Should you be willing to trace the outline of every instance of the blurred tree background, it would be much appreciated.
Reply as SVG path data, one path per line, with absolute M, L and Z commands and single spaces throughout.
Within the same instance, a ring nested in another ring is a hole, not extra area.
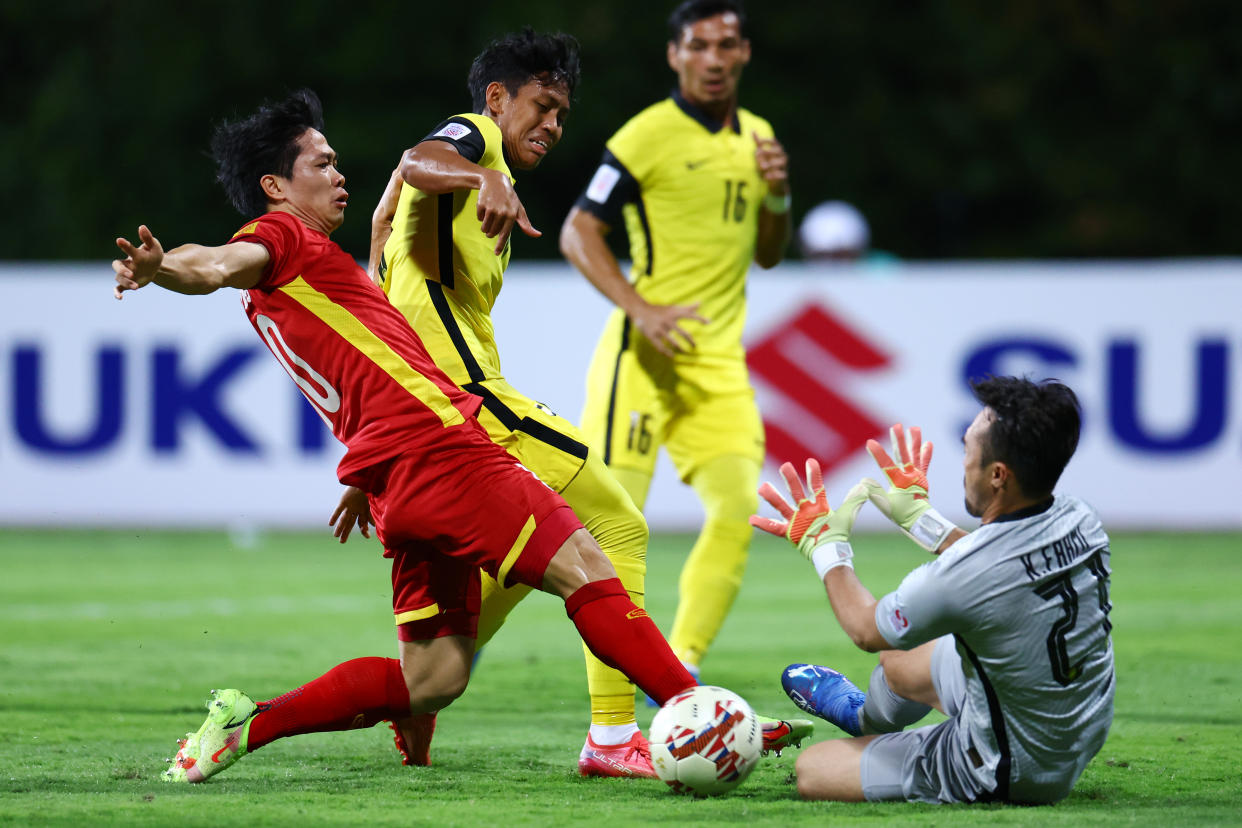
M 1242 202 L 1235 194 L 1242 170 L 1242 4 L 1217 0 L 942 0 L 927 3 L 806 0 L 752 0 L 749 7 L 753 60 L 742 81 L 742 104 L 771 120 L 792 157 L 796 218 L 822 199 L 851 200 L 869 217 L 876 245 L 910 259 L 1239 255 Z M 352 196 L 349 219 L 336 237 L 354 255 L 365 256 L 371 210 L 399 154 L 444 117 L 470 108 L 464 80 L 471 59 L 490 38 L 524 25 L 573 33 L 582 43 L 584 76 L 564 138 L 538 171 L 520 176 L 518 190 L 543 238 L 514 243 L 519 258 L 555 258 L 559 224 L 592 172 L 606 138 L 637 110 L 667 94 L 674 81 L 664 59 L 668 2 L 604 0 L 444 3 L 397 2 L 155 2 L 151 0 L 0 0 L 0 52 L 5 72 L 0 94 L 0 196 L 5 206 L 0 241 L 2 259 L 108 259 L 114 238 L 147 221 L 166 244 L 223 241 L 240 222 L 215 183 L 206 150 L 211 125 L 298 86 L 310 86 L 324 99 L 328 137 L 340 154 Z

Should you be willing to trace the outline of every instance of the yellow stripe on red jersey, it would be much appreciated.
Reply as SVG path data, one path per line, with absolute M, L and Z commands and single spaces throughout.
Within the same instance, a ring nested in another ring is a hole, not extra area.
M 259 284 L 242 294 L 247 314 L 263 341 L 348 450 L 337 470 L 343 483 L 358 471 L 397 454 L 415 450 L 430 450 L 441 438 L 444 428 L 462 425 L 479 409 L 480 399 L 461 390 L 433 363 L 422 343 L 352 257 L 322 234 L 286 212 L 270 212 L 237 233 L 231 241 L 262 243 L 272 257 Z

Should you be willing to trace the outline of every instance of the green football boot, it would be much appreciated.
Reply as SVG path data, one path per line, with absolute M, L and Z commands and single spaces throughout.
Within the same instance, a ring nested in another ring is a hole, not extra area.
M 209 714 L 199 730 L 179 742 L 179 749 L 169 768 L 162 773 L 163 781 L 197 783 L 225 769 L 246 754 L 250 724 L 259 708 L 247 695 L 236 689 L 212 690 L 212 697 L 206 705 Z

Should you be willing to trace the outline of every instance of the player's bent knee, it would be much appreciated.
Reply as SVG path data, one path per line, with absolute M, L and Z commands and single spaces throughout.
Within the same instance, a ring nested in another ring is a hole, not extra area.
M 436 711 L 448 706 L 465 691 L 469 680 L 469 671 L 444 669 L 428 673 L 424 671 L 414 676 L 406 674 L 406 682 L 410 695 L 411 711 L 416 713 Z
M 616 570 L 589 533 L 584 528 L 571 534 L 553 556 L 544 574 L 543 590 L 567 598 L 588 583 L 617 577 Z
M 930 651 L 920 647 L 910 651 L 892 650 L 881 651 L 879 661 L 884 670 L 885 680 L 892 692 L 903 698 L 935 706 L 938 702 L 930 670 Z
M 474 652 L 473 639 L 463 636 L 448 636 L 433 639 L 413 642 L 401 642 L 401 669 L 410 697 L 411 713 L 435 711 L 447 706 L 464 692 L 469 680 L 471 660 Z

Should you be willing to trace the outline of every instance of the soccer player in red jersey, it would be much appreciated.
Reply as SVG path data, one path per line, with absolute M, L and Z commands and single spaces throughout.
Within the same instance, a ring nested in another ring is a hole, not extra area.
M 113 262 L 116 298 L 153 282 L 176 293 L 205 294 L 226 286 L 239 289 L 246 314 L 266 345 L 347 448 L 337 476 L 367 493 L 378 536 L 392 564 L 393 601 L 401 659 L 359 658 L 341 664 L 305 685 L 268 701 L 255 702 L 238 690 L 215 691 L 205 723 L 184 741 L 164 778 L 199 783 L 251 751 L 287 735 L 355 728 L 441 709 L 463 693 L 468 681 L 479 607 L 479 568 L 503 584 L 523 583 L 563 597 L 567 613 L 592 651 L 661 702 L 695 683 L 646 614 L 632 603 L 607 559 L 564 501 L 490 440 L 475 418 L 481 400 L 457 387 L 431 360 L 417 335 L 351 257 L 328 238 L 342 222 L 348 197 L 335 153 L 322 133 L 322 110 L 315 94 L 304 90 L 217 130 L 211 143 L 219 178 L 236 208 L 252 218 L 223 246 L 184 245 L 166 252 L 145 224 L 139 228 L 139 245 L 117 238 L 124 257 Z M 516 217 L 497 217 L 503 236 L 510 234 Z

